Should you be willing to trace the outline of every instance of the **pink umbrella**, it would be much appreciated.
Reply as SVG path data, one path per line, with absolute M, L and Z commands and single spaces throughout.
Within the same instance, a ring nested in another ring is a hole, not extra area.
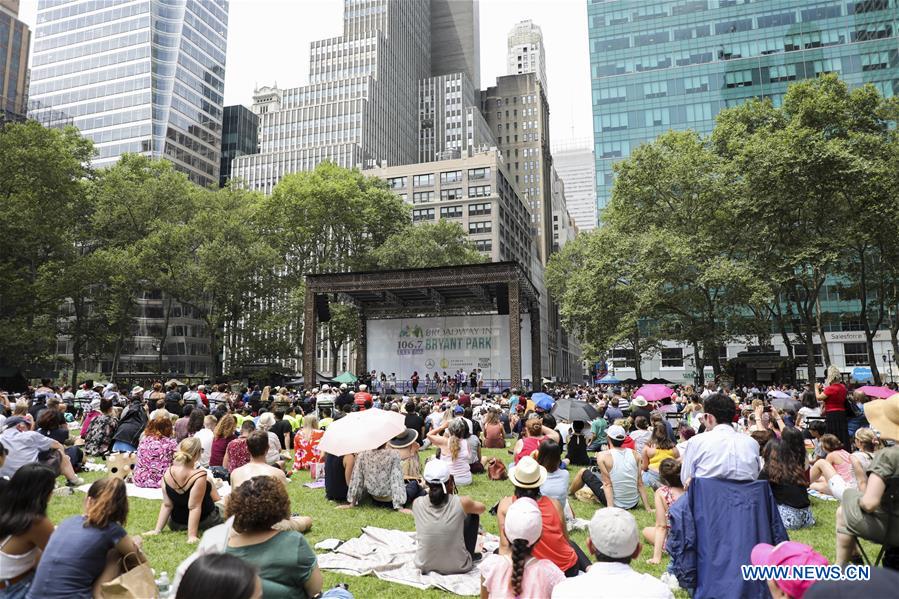
M 396 412 L 378 409 L 371 409 L 352 413 L 331 423 L 321 439 L 319 446 L 320 451 L 338 456 L 379 448 L 388 441 L 406 430 L 404 416 Z
M 666 385 L 658 384 L 648 384 L 639 388 L 633 392 L 632 397 L 642 396 L 649 402 L 657 402 L 667 397 L 670 397 L 675 391 Z
M 890 397 L 896 393 L 896 392 L 888 388 L 880 386 L 862 386 L 856 390 L 862 393 L 866 396 L 885 399 Z

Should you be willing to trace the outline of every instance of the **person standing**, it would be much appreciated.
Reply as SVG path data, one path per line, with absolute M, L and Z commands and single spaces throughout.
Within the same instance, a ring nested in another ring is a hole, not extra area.
M 418 393 L 419 377 L 418 372 L 414 371 L 411 376 L 411 385 L 413 393 Z
M 818 400 L 823 402 L 826 428 L 826 432 L 836 436 L 847 450 L 851 448 L 848 427 L 848 418 L 846 412 L 847 387 L 841 382 L 841 374 L 837 366 L 831 365 L 827 370 L 824 386 L 816 382 L 816 396 Z

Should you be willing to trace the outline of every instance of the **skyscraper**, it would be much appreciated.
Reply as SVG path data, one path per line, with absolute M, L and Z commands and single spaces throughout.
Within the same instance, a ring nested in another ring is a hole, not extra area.
M 899 59 L 896 46 L 899 39 L 899 2 L 895 0 L 771 0 L 763 3 L 744 0 L 699 0 L 664 2 L 590 0 L 588 6 L 598 209 L 602 209 L 610 198 L 613 162 L 625 157 L 639 144 L 650 141 L 668 129 L 693 129 L 705 134 L 712 130 L 717 112 L 753 97 L 769 97 L 778 106 L 790 82 L 834 71 L 852 86 L 872 82 L 886 97 L 899 93 Z
M 27 25 L 18 19 L 19 0 L 0 0 L 0 121 L 24 119 L 27 111 L 27 80 L 30 31 Z
M 595 160 L 592 145 L 592 139 L 583 139 L 558 144 L 552 151 L 553 163 L 565 186 L 565 196 L 568 211 L 576 223 L 578 231 L 589 231 L 597 226 L 597 211 L 595 177 Z
M 474 149 L 496 145 L 490 130 L 480 110 L 480 91 L 473 87 L 465 71 L 425 78 L 419 81 L 418 131 L 419 135 L 418 162 L 429 162 L 442 157 L 460 157 L 470 148 Z
M 430 33 L 431 75 L 436 76 L 464 72 L 475 89 L 480 89 L 480 55 L 479 0 L 430 0 L 430 14 L 431 28 Z
M 413 163 L 418 159 L 418 81 L 430 75 L 431 35 L 430 4 L 417 0 L 344 0 L 343 35 L 312 42 L 309 85 L 282 90 L 278 110 L 272 109 L 261 115 L 260 153 L 241 157 L 234 161 L 232 175 L 243 179 L 250 188 L 269 193 L 285 174 L 311 169 L 321 161 L 330 160 L 347 167 Z
M 509 33 L 507 41 L 507 75 L 534 73 L 545 91 L 547 88 L 545 61 L 545 53 L 541 28 L 529 20 L 518 22 Z
M 233 105 L 224 107 L 220 177 L 220 186 L 224 186 L 231 177 L 231 162 L 239 156 L 256 153 L 258 149 L 258 136 L 259 116 L 246 107 L 241 105 Z
M 94 141 L 97 154 L 94 162 L 97 167 L 112 164 L 126 151 L 167 159 L 201 186 L 218 182 L 219 175 L 228 11 L 228 0 L 105 0 L 101 2 L 61 2 L 57 0 L 39 0 L 30 86 L 31 116 L 44 121 L 48 112 L 67 114 L 84 135 Z

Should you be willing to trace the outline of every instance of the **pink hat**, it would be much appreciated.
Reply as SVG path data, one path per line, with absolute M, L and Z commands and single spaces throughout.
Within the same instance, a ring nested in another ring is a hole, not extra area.
M 752 550 L 750 560 L 752 564 L 757 566 L 780 565 L 792 566 L 813 565 L 829 565 L 828 560 L 809 546 L 804 544 L 792 541 L 787 541 L 774 546 L 763 543 L 756 545 Z M 801 599 L 814 581 L 810 580 L 775 580 L 776 585 L 793 599 Z

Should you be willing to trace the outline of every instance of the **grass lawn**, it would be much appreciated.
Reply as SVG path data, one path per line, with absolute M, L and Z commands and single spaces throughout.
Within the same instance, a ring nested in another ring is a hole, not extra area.
M 309 489 L 302 485 L 310 479 L 307 471 L 294 476 L 288 486 L 292 512 L 310 516 L 314 519 L 313 529 L 306 536 L 312 545 L 326 538 L 348 539 L 359 535 L 362 527 L 371 525 L 379 527 L 413 531 L 415 526 L 412 516 L 380 508 L 364 507 L 347 510 L 336 510 L 336 504 L 325 500 L 324 489 Z M 411 587 L 381 581 L 374 577 L 354 577 L 324 572 L 325 588 L 329 588 L 337 582 L 347 582 L 351 591 L 358 598 L 389 596 L 393 599 L 427 597 L 448 597 L 448 593 L 441 591 L 421 591 Z M 833 562 L 835 555 L 835 515 L 837 503 L 812 499 L 816 525 L 812 528 L 790 532 L 791 539 L 809 544 Z M 166 530 L 163 534 L 144 539 L 144 550 L 157 574 L 166 571 L 172 576 L 178 564 L 194 550 L 186 541 L 186 532 L 174 533 Z M 129 519 L 126 528 L 131 535 L 139 535 L 155 527 L 160 501 L 131 498 Z M 462 492 L 487 505 L 488 509 L 504 496 L 510 494 L 512 486 L 508 481 L 492 481 L 479 474 L 472 485 L 465 487 Z M 71 496 L 51 498 L 49 517 L 56 523 L 67 517 L 81 513 L 84 494 L 77 492 Z M 667 557 L 657 566 L 646 563 L 653 549 L 645 544 L 640 558 L 631 564 L 636 570 L 659 576 L 667 567 Z M 573 509 L 579 518 L 589 519 L 598 506 L 572 500 Z M 654 525 L 654 517 L 640 508 L 633 511 L 640 527 Z M 496 518 L 486 513 L 481 520 L 482 526 L 491 533 L 497 534 Z M 511 456 L 504 450 L 484 450 L 484 455 L 491 455 L 507 461 Z M 572 532 L 572 538 L 586 550 L 586 532 Z M 81 475 L 89 482 L 99 478 L 102 473 L 87 472 Z M 866 545 L 867 552 L 875 548 Z M 423 452 L 426 457 L 432 452 Z

